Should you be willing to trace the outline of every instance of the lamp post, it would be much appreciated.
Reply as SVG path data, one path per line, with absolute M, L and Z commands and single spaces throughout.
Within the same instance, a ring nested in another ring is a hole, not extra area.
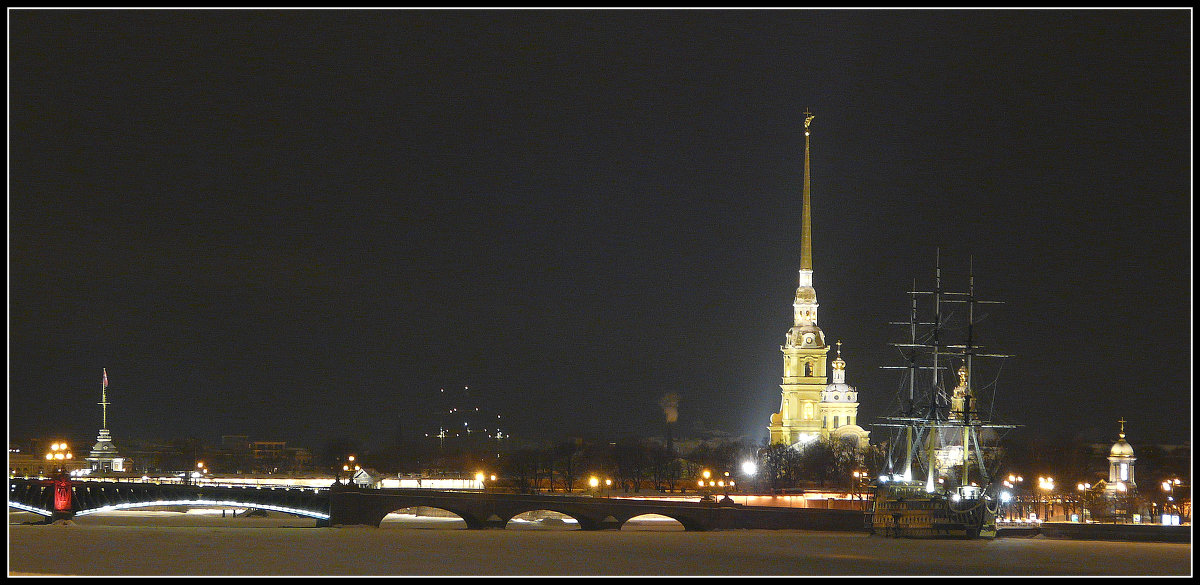
M 757 471 L 757 466 L 755 462 L 751 460 L 747 460 L 742 463 L 741 469 L 743 473 L 751 482 L 751 490 L 755 490 L 755 478 Z
M 1001 483 L 1012 491 L 1009 497 L 1008 516 L 1010 521 L 1015 520 L 1014 516 L 1019 517 L 1023 516 L 1024 512 L 1023 503 L 1028 500 L 1022 498 L 1017 485 L 1023 482 L 1023 477 L 1013 474 L 1009 474 L 1006 480 Z
M 718 487 L 723 487 L 723 497 L 720 503 L 727 504 L 733 502 L 729 495 L 730 490 L 734 485 L 733 481 L 730 477 L 730 473 L 727 471 L 723 473 L 724 479 L 718 481 Z
M 205 466 L 203 461 L 197 461 L 196 466 L 196 470 L 191 473 L 192 484 L 199 484 L 201 478 L 209 472 Z
M 1092 487 L 1090 483 L 1081 482 L 1077 484 L 1077 491 L 1079 492 L 1078 501 L 1078 507 L 1081 522 L 1086 522 L 1088 516 L 1086 503 L 1088 490 Z
M 597 495 L 599 483 L 599 478 L 593 475 L 589 479 L 589 485 L 591 489 L 593 497 Z
M 1052 477 L 1038 477 L 1039 487 L 1046 494 L 1043 507 L 1044 519 L 1049 519 L 1053 509 L 1052 496 L 1054 488 L 1054 481 Z
M 349 486 L 353 484 L 353 477 L 354 471 L 361 469 L 359 465 L 355 463 L 356 459 L 355 455 L 348 455 L 346 461 L 342 466 L 342 471 L 346 471 L 346 485 Z M 340 483 L 340 474 L 335 477 L 335 483 Z
M 715 501 L 711 494 L 711 489 L 714 483 L 711 479 L 711 472 L 706 469 L 702 471 L 701 478 L 698 483 L 702 493 L 701 502 L 708 502 Z
M 70 450 L 69 446 L 65 441 L 52 443 L 50 450 L 46 453 L 45 458 L 50 464 L 50 472 L 53 473 L 66 471 L 66 462 L 73 459 L 73 454 Z

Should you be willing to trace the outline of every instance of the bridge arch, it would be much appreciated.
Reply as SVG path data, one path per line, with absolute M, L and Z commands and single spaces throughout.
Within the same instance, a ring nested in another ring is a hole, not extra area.
M 625 531 L 649 530 L 676 531 L 683 531 L 688 529 L 684 522 L 679 519 L 663 513 L 644 513 L 629 518 L 623 521 L 620 526 L 620 530 Z M 652 522 L 654 525 L 646 525 Z
M 467 529 L 466 521 L 461 514 L 446 508 L 424 504 L 418 504 L 392 510 L 386 514 L 380 524 L 380 528 L 387 524 L 394 524 L 404 528 L 413 527 L 414 521 L 405 517 L 410 516 L 417 518 L 437 519 L 445 521 L 445 529 Z M 427 520 L 419 522 L 431 522 Z M 425 529 L 428 526 L 420 526 Z
M 371 519 L 366 523 L 380 528 L 390 514 L 402 514 L 409 510 L 427 509 L 438 510 L 455 516 L 466 524 L 466 528 L 472 529 L 487 527 L 496 523 L 500 519 L 482 514 L 470 508 L 469 503 L 465 505 L 459 505 L 455 503 L 447 502 L 420 501 L 411 503 L 402 501 L 398 507 L 387 506 L 366 512 Z
M 215 507 L 258 509 L 278 512 L 321 520 L 329 520 L 329 514 L 323 512 L 270 504 L 225 500 L 205 500 L 161 500 L 117 503 L 78 510 L 74 514 L 80 516 L 104 512 L 153 507 Z

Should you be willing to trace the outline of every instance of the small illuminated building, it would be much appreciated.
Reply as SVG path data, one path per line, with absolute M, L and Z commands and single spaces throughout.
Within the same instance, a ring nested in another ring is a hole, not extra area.
M 384 480 L 390 477 L 372 468 L 359 468 L 352 474 L 351 479 L 352 483 L 361 488 L 378 488 L 382 487 Z
M 1109 464 L 1109 476 L 1105 488 L 1112 496 L 1118 491 L 1127 491 L 1131 493 L 1136 490 L 1134 463 L 1136 459 L 1133 449 L 1125 439 L 1124 426 L 1125 422 L 1123 418 L 1119 421 L 1121 428 L 1118 441 L 1111 447 L 1108 458 Z
M 109 429 L 101 429 L 89 455 L 85 460 L 89 462 L 92 472 L 125 472 L 125 459 L 112 441 Z
M 1121 429 L 1118 440 L 1110 448 L 1108 457 L 1109 465 L 1109 473 L 1107 478 L 1096 482 L 1094 489 L 1102 494 L 1107 508 L 1106 515 L 1115 518 L 1130 519 L 1143 512 L 1138 503 L 1134 467 L 1136 459 L 1133 449 L 1125 439 L 1124 426 L 1125 421 L 1120 419 Z

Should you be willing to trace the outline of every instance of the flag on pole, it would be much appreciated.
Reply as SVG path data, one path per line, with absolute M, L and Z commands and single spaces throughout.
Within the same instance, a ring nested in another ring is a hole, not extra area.
M 102 368 L 103 372 L 103 374 L 102 387 L 106 388 L 108 384 L 107 377 L 106 368 Z

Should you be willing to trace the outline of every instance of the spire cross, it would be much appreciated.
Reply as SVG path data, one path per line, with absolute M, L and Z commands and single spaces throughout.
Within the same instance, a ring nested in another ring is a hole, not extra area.
M 837 353 L 839 358 L 841 357 L 840 352 L 841 354 L 841 347 L 842 343 L 839 339 L 836 344 L 837 346 Z
M 1120 424 L 1120 438 L 1124 438 L 1125 435 L 1124 430 L 1125 419 L 1123 417 L 1118 421 Z

